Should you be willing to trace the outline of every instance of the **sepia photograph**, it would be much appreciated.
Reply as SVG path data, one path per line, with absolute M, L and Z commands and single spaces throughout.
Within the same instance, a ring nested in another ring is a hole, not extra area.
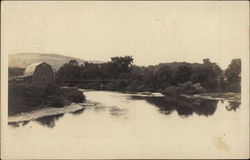
M 1 159 L 249 159 L 249 154 L 249 1 L 244 1 L 1 1 Z

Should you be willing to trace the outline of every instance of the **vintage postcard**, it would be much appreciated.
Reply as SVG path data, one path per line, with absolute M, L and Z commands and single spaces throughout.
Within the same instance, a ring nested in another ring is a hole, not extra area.
M 1 159 L 177 159 L 226 159 L 249 158 L 249 1 L 106 1 L 1 1 Z

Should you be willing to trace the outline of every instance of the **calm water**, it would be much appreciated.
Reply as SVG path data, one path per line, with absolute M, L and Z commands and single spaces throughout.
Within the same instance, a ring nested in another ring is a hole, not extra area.
M 35 121 L 26 122 L 8 125 L 8 136 L 6 146 L 6 157 L 19 158 L 81 158 L 172 158 L 177 156 L 177 158 L 194 158 L 206 156 L 208 158 L 228 157 L 232 158 L 247 153 L 247 149 L 245 140 L 247 135 L 246 129 L 244 128 L 245 122 L 243 110 L 241 105 L 237 103 L 230 103 L 226 101 L 191 100 L 179 97 L 143 97 L 136 94 L 127 94 L 115 92 L 97 91 L 89 91 L 85 92 L 87 99 L 100 103 L 95 106 L 90 106 L 83 110 L 71 113 L 41 118 Z

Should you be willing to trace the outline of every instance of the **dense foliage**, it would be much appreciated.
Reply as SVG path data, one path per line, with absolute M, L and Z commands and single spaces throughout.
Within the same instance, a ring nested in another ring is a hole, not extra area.
M 225 76 L 227 81 L 227 90 L 229 91 L 233 91 L 240 92 L 241 74 L 241 60 L 239 59 L 233 59 L 231 62 L 231 63 L 228 67 L 225 72 Z
M 38 86 L 40 87 L 27 84 L 17 83 L 19 84 L 9 85 L 9 90 L 8 95 L 9 93 L 8 102 L 8 111 L 9 115 L 13 115 L 22 112 L 26 112 L 42 108 L 49 107 L 62 107 L 66 105 L 68 105 L 73 102 L 78 103 L 82 102 L 86 99 L 82 92 L 78 90 L 75 88 L 61 88 L 57 86 L 52 84 L 50 85 Z
M 168 94 L 188 93 L 189 94 L 204 92 L 218 92 L 225 91 L 240 92 L 240 78 L 241 66 L 240 59 L 234 59 L 226 70 L 224 71 L 215 63 L 210 61 L 209 59 L 204 59 L 202 63 L 193 63 L 181 62 L 163 63 L 153 66 L 139 66 L 133 65 L 133 58 L 130 56 L 123 57 L 112 57 L 110 62 L 99 64 L 95 64 L 86 62 L 80 66 L 75 60 L 72 60 L 59 69 L 57 76 L 57 83 L 61 83 L 65 85 L 75 85 L 78 87 L 92 89 L 128 91 L 156 91 Z

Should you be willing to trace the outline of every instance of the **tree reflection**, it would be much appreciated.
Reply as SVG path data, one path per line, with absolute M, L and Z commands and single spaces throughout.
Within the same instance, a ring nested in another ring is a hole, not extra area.
M 64 114 L 57 114 L 59 115 L 48 116 L 36 119 L 37 122 L 42 125 L 49 128 L 54 128 L 55 127 L 55 123 L 59 118 L 63 117 Z
M 198 114 L 199 115 L 203 115 L 207 116 L 212 115 L 214 114 L 217 108 L 218 101 L 216 100 L 201 100 L 200 104 L 198 105 L 194 105 L 194 112 Z
M 118 106 L 112 106 L 112 108 L 111 106 L 109 110 L 111 115 L 116 117 L 120 117 L 126 115 L 127 111 L 126 109 L 117 107 Z
M 217 107 L 217 105 L 218 101 L 214 100 L 194 99 L 190 99 L 179 96 L 171 97 L 173 96 L 157 97 L 146 97 L 136 96 L 132 96 L 133 99 L 144 99 L 149 103 L 154 105 L 154 106 L 158 107 L 160 112 L 164 114 L 170 114 L 174 111 L 177 111 L 178 115 L 182 116 L 183 117 L 187 117 L 195 113 L 199 115 L 208 116 L 213 115 Z
M 74 115 L 79 115 L 83 113 L 85 109 L 86 108 L 83 108 L 74 112 L 71 113 Z
M 15 128 L 22 126 L 26 126 L 30 121 L 24 121 L 20 122 L 12 122 L 8 123 L 9 125 Z
M 229 103 L 226 107 L 226 109 L 229 111 L 233 111 L 231 110 L 236 111 L 237 109 L 237 107 L 238 109 L 241 103 L 236 101 L 229 101 Z

